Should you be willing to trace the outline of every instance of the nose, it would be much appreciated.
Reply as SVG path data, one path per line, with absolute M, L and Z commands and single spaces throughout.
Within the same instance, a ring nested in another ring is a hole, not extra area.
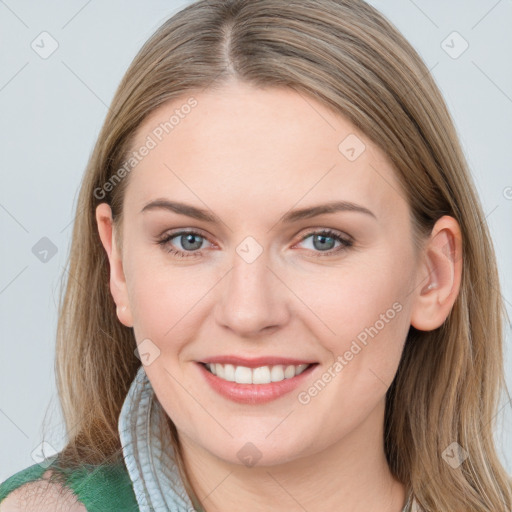
M 272 332 L 285 324 L 289 318 L 288 302 L 290 293 L 286 294 L 286 288 L 281 279 L 276 276 L 277 272 L 269 266 L 270 262 L 264 251 L 256 260 L 249 263 L 235 253 L 233 259 L 233 265 L 231 271 L 225 276 L 221 289 L 221 297 L 216 306 L 216 320 L 223 328 L 231 330 L 238 337 L 253 337 Z

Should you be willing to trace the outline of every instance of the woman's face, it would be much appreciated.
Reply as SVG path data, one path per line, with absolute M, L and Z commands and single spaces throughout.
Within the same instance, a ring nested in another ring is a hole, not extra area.
M 311 98 L 287 89 L 260 89 L 234 82 L 221 89 L 185 96 L 159 108 L 140 127 L 133 148 L 138 154 L 136 165 L 129 174 L 123 213 L 122 274 L 113 273 L 116 303 L 128 306 L 120 315 L 122 321 L 133 328 L 146 371 L 159 400 L 177 428 L 182 439 L 228 462 L 271 465 L 314 454 L 351 438 L 355 450 L 362 436 L 381 433 L 386 391 L 394 378 L 411 321 L 412 304 L 420 288 L 408 206 L 388 159 L 348 121 L 336 115 Z M 216 377 L 203 363 L 215 360 Z M 337 203 L 329 214 L 325 205 Z

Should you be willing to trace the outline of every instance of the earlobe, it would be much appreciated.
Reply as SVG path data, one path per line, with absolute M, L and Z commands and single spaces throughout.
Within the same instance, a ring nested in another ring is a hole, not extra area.
M 96 209 L 96 218 L 99 235 L 103 246 L 107 254 L 110 268 L 110 278 L 109 283 L 112 296 L 116 304 L 117 315 L 121 323 L 128 327 L 133 327 L 132 317 L 129 305 L 126 281 L 124 272 L 122 259 L 115 241 L 115 228 L 113 223 L 111 207 L 106 203 L 100 203 Z
M 462 270 L 462 241 L 459 223 L 452 216 L 443 216 L 436 223 L 424 250 L 423 261 L 418 273 L 420 279 L 416 289 L 417 291 L 411 312 L 411 325 L 419 330 L 428 331 L 433 330 L 442 325 L 448 316 L 459 293 Z

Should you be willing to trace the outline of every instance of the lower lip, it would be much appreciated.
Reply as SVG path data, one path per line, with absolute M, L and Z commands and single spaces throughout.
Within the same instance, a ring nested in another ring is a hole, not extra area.
M 205 366 L 201 363 L 197 363 L 201 372 L 208 383 L 216 392 L 229 399 L 236 402 L 246 404 L 261 404 L 269 402 L 278 398 L 292 391 L 305 381 L 312 372 L 318 365 L 317 363 L 311 365 L 300 374 L 294 377 L 277 382 L 273 382 L 266 384 L 243 384 L 227 381 L 218 377 L 207 370 Z

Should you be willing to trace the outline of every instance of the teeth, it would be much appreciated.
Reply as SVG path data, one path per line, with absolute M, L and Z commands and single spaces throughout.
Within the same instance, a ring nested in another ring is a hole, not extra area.
M 224 379 L 230 381 L 235 381 L 235 367 L 231 364 L 227 364 L 225 365 L 224 366 Z
M 270 373 L 272 382 L 277 382 L 283 380 L 285 377 L 283 367 L 282 365 L 275 365 L 277 366 L 273 366 Z
M 309 365 L 307 364 L 283 366 L 285 365 L 264 366 L 255 368 L 250 368 L 242 366 L 235 366 L 231 364 L 207 363 L 206 366 L 209 371 L 215 375 L 227 381 L 243 384 L 267 384 L 273 382 L 277 382 L 291 378 L 303 372 Z
M 267 366 L 263 367 L 257 367 L 252 370 L 252 384 L 265 384 L 271 382 L 271 375 L 270 368 Z
M 284 371 L 284 377 L 286 378 L 290 378 L 295 376 L 295 367 L 291 365 L 289 367 L 288 365 Z
M 221 378 L 224 378 L 224 366 L 220 364 L 216 364 L 216 375 Z
M 249 368 L 241 366 L 237 366 L 235 369 L 234 381 L 238 383 L 247 384 L 251 384 L 252 382 L 252 370 Z

